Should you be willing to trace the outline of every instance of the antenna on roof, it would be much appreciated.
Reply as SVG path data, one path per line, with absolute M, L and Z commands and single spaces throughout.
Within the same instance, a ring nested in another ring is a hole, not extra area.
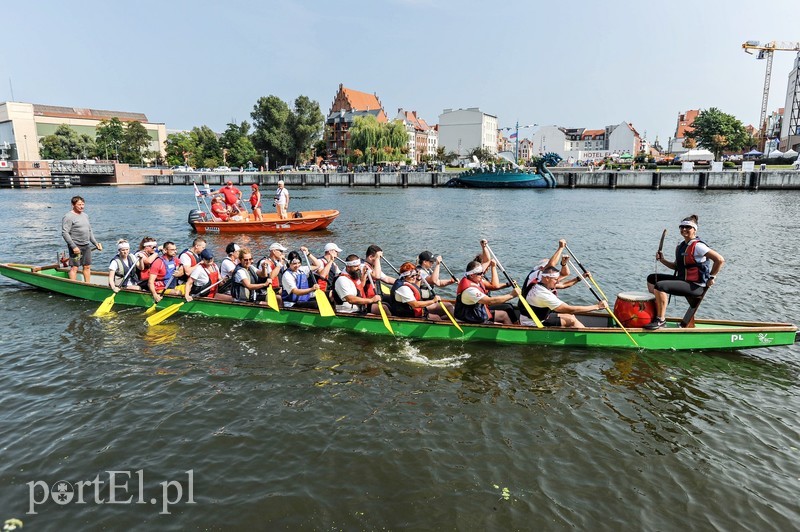
M 11 96 L 11 101 L 15 101 L 14 97 L 12 80 L 10 76 L 9 77 L 9 81 Z

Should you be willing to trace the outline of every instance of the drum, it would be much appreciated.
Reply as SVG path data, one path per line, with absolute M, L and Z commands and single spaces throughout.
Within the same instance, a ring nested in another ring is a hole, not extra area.
M 618 294 L 617 299 L 614 305 L 614 313 L 624 327 L 642 327 L 651 322 L 652 318 L 656 315 L 655 300 L 655 296 L 647 292 L 623 292 Z

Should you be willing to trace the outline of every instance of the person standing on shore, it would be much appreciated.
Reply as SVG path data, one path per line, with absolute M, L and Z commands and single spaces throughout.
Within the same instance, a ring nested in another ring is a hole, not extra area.
M 277 213 L 281 219 L 285 219 L 289 216 L 287 214 L 289 202 L 289 195 L 288 191 L 285 187 L 285 182 L 281 179 L 278 183 L 278 188 L 276 191 L 274 199 L 274 204 Z
M 84 211 L 85 207 L 85 200 L 80 196 L 75 196 L 71 198 L 72 210 L 65 214 L 62 220 L 62 235 L 68 247 L 70 261 L 69 280 L 77 280 L 78 266 L 82 267 L 83 280 L 88 283 L 90 279 L 92 244 L 99 252 L 103 249 L 101 244 L 95 239 L 88 217 Z

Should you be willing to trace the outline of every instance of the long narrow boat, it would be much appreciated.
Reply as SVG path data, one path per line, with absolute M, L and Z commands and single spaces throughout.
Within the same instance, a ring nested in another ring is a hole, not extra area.
M 491 342 L 505 344 L 630 348 L 637 348 L 621 329 L 615 326 L 606 315 L 591 313 L 579 317 L 588 327 L 584 329 L 550 328 L 538 329 L 534 327 L 461 324 L 463 333 L 449 323 L 403 318 L 390 318 L 396 336 L 419 339 Z M 701 349 L 732 350 L 790 345 L 796 342 L 798 327 L 787 323 L 742 322 L 715 320 L 696 320 L 696 328 L 682 329 L 678 327 L 678 319 L 670 319 L 667 329 L 648 331 L 638 328 L 628 330 L 641 349 L 658 350 L 697 350 Z M 322 318 L 316 311 L 306 310 L 282 309 L 278 312 L 261 305 L 246 303 L 232 303 L 200 298 L 181 306 L 180 312 L 232 319 L 325 328 L 333 328 L 384 335 L 390 334 L 379 317 L 343 315 Z M 91 284 L 68 280 L 66 270 L 51 266 L 40 267 L 17 264 L 0 264 L 0 274 L 40 289 L 100 303 L 113 292 L 104 283 L 108 276 L 102 272 L 93 273 Z M 115 304 L 147 308 L 153 304 L 150 294 L 141 291 L 121 290 L 115 298 Z M 167 296 L 157 306 L 164 308 L 184 300 L 177 297 Z
M 191 210 L 189 217 L 189 222 L 197 233 L 203 234 L 208 233 L 287 232 L 300 232 L 321 230 L 327 227 L 339 214 L 339 210 L 304 211 L 297 213 L 290 213 L 291 217 L 283 220 L 275 213 L 268 213 L 262 214 L 262 220 L 258 221 L 253 219 L 253 215 L 249 213 L 246 220 L 215 221 L 204 212 L 197 210 Z

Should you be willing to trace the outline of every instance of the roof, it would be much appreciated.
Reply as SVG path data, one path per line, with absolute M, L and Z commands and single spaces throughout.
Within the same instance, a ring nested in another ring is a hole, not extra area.
M 692 124 L 699 114 L 699 110 L 690 110 L 685 113 L 679 115 L 678 120 L 678 124 L 676 129 L 675 138 L 685 138 L 686 133 L 693 131 Z
M 47 105 L 37 104 L 33 104 L 34 116 L 99 120 L 110 119 L 115 117 L 122 121 L 137 121 L 146 123 L 149 121 L 144 113 L 137 113 L 113 111 Z
M 592 137 L 601 136 L 605 135 L 605 129 L 598 129 L 594 130 L 584 130 L 582 135 L 582 139 L 587 139 L 585 138 Z
M 359 110 L 363 111 L 366 110 L 381 109 L 382 106 L 376 94 L 370 94 L 352 89 L 341 87 L 346 99 L 350 104 L 352 110 Z

